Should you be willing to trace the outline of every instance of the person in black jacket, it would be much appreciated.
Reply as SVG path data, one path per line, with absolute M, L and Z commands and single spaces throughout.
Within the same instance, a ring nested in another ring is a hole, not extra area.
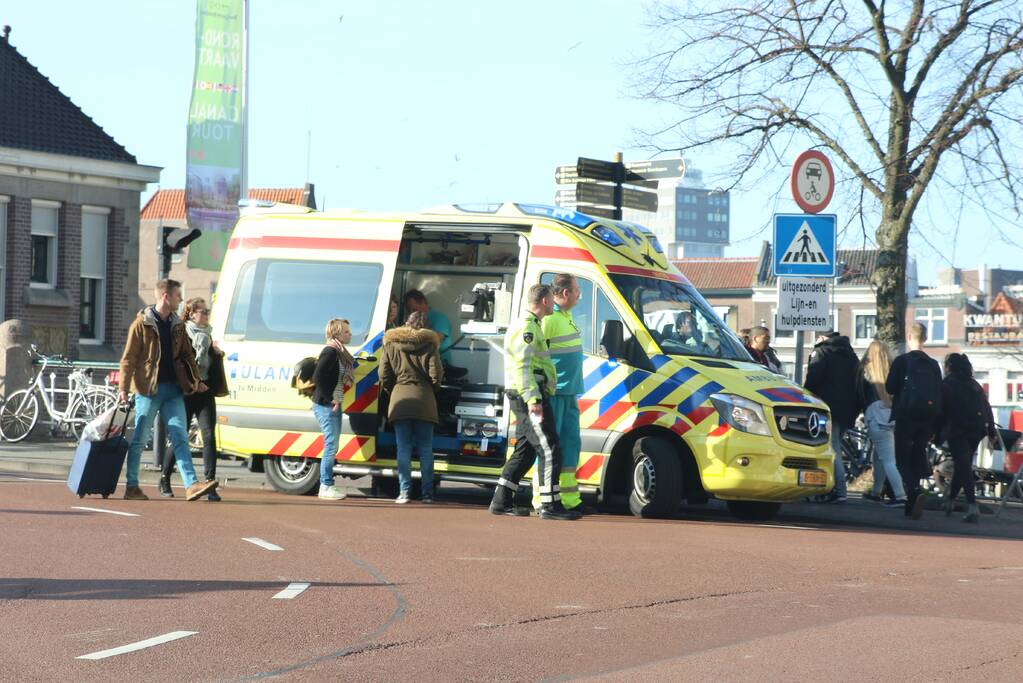
M 344 394 L 354 383 L 354 359 L 344 346 L 353 338 L 348 320 L 337 318 L 328 321 L 325 331 L 326 345 L 319 355 L 313 376 L 314 386 L 312 410 L 321 428 L 324 438 L 324 450 L 321 458 L 319 498 L 327 500 L 339 500 L 346 497 L 346 493 L 334 483 L 333 471 L 341 428 L 341 419 Z
M 827 403 L 831 412 L 831 441 L 834 452 L 834 467 L 835 487 L 831 493 L 818 501 L 842 503 L 846 501 L 847 492 L 841 447 L 842 433 L 853 425 L 859 412 L 856 385 L 859 368 L 859 360 L 848 339 L 837 332 L 829 330 L 819 334 L 816 344 L 810 356 L 804 386 Z
M 941 371 L 938 363 L 922 350 L 927 338 L 927 329 L 922 323 L 914 323 L 910 328 L 907 345 L 911 350 L 897 357 L 893 362 L 884 386 L 892 398 L 893 405 L 892 416 L 895 422 L 896 463 L 903 482 L 906 498 L 905 514 L 913 519 L 919 519 L 923 511 L 925 499 L 921 492 L 920 480 L 930 475 L 930 466 L 926 451 L 927 445 L 933 434 L 934 422 L 940 409 L 941 391 Z
M 958 353 L 949 353 L 944 360 L 945 378 L 942 384 L 943 400 L 938 432 L 948 444 L 953 459 L 954 473 L 944 504 L 946 516 L 951 515 L 954 501 L 960 489 L 964 489 L 969 510 L 963 520 L 974 524 L 979 521 L 973 473 L 973 458 L 978 446 L 986 434 L 993 442 L 996 438 L 995 426 L 991 408 L 984 390 L 973 378 L 973 369 L 967 355 Z

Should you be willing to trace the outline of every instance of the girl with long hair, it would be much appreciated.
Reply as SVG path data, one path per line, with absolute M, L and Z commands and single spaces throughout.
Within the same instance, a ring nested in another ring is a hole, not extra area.
M 891 418 L 892 398 L 885 388 L 885 382 L 891 366 L 891 357 L 887 345 L 879 340 L 874 340 L 869 345 L 861 361 L 857 378 L 857 391 L 864 414 L 868 435 L 874 445 L 873 470 L 874 481 L 871 494 L 864 497 L 881 502 L 886 480 L 891 486 L 895 499 L 885 504 L 892 506 L 904 506 L 906 501 L 902 479 L 896 465 L 895 452 L 894 423 Z

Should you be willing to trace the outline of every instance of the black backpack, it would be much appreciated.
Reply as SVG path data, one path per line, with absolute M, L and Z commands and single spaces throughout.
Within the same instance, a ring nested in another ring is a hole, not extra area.
M 313 378 L 317 362 L 317 357 L 307 357 L 302 359 L 294 365 L 291 380 L 291 385 L 301 396 L 312 397 L 315 390 L 315 383 Z
M 987 432 L 987 426 L 991 416 L 982 387 L 973 379 L 958 379 L 955 395 L 956 399 L 953 406 L 949 406 L 950 421 L 964 433 L 977 434 L 983 434 Z
M 916 358 L 911 355 L 907 357 L 907 366 L 902 388 L 899 397 L 899 415 L 923 421 L 930 421 L 937 417 L 942 407 L 942 381 L 936 363 L 929 359 Z

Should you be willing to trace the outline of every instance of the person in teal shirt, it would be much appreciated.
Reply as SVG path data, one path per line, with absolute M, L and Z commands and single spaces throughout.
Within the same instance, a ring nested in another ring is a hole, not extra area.
M 559 482 L 562 503 L 566 509 L 582 511 L 582 503 L 575 472 L 579 464 L 581 445 L 580 415 L 577 398 L 583 393 L 583 349 L 580 331 L 573 318 L 571 310 L 578 302 L 581 294 L 579 285 L 575 277 L 569 274 L 557 274 L 552 280 L 551 289 L 555 304 L 553 312 L 542 319 L 542 328 L 549 345 L 549 353 L 556 370 L 556 388 L 550 401 L 561 446 L 562 461 Z M 540 503 L 538 489 L 534 486 L 533 507 L 538 508 Z
M 444 314 L 438 311 L 431 310 L 427 297 L 420 290 L 412 289 L 407 291 L 404 297 L 404 301 L 406 316 L 417 311 L 425 313 L 431 330 L 438 334 L 441 338 L 439 350 L 446 377 L 453 379 L 461 378 L 467 373 L 467 369 L 454 366 L 451 361 L 451 350 L 453 343 L 452 327 L 450 322 Z

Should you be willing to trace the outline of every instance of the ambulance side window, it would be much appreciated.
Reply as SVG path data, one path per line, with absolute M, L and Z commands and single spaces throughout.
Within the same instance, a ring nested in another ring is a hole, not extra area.
M 599 336 L 603 328 L 603 322 L 610 320 L 616 320 L 621 321 L 621 318 L 608 298 L 602 291 L 597 290 L 596 298 L 595 302 L 596 306 L 596 313 L 595 324 L 593 327 L 595 334 Z M 631 336 L 628 326 L 623 323 L 626 340 Z
M 593 315 L 594 300 L 593 295 L 594 286 L 592 281 L 582 278 L 576 277 L 581 293 L 579 300 L 571 312 L 574 320 L 580 332 L 584 353 L 591 354 L 594 346 Z M 546 272 L 541 275 L 540 282 L 544 284 L 550 284 L 555 276 L 554 272 Z

